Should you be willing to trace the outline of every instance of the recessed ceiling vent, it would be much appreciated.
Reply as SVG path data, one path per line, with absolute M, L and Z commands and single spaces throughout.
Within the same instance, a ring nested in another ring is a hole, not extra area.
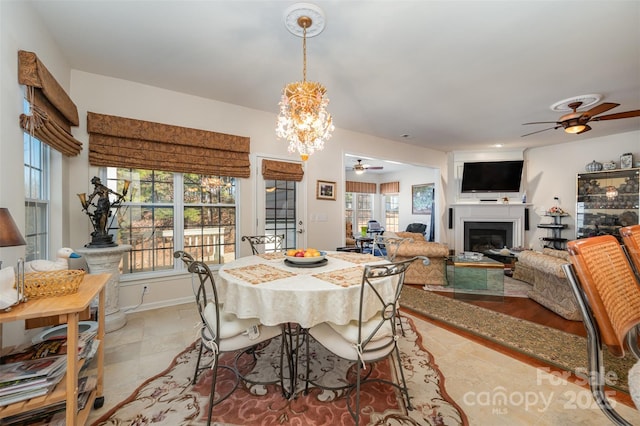
M 550 110 L 560 112 L 573 111 L 573 108 L 568 105 L 578 102 L 581 102 L 580 108 L 584 108 L 588 107 L 597 103 L 602 99 L 602 95 L 596 94 L 588 94 L 570 98 L 557 102 L 550 106 Z

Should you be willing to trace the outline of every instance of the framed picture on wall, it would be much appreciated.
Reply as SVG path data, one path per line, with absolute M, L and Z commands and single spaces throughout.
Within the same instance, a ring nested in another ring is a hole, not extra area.
M 323 181 L 317 180 L 316 197 L 317 199 L 332 200 L 336 200 L 336 182 Z
M 428 184 L 412 185 L 412 214 L 423 214 L 427 215 L 432 213 L 434 199 L 434 195 L 435 183 L 426 183 Z

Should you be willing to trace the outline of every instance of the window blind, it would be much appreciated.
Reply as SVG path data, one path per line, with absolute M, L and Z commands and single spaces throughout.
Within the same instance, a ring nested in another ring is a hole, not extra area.
M 250 176 L 250 138 L 208 131 L 103 114 L 88 111 L 87 120 L 87 129 L 89 133 L 89 163 L 94 166 L 136 168 L 186 173 L 194 173 L 245 178 Z

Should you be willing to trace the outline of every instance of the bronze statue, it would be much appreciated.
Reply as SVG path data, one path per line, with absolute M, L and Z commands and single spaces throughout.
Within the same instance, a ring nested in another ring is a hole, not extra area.
M 94 192 L 87 198 L 86 193 L 77 194 L 80 199 L 84 212 L 90 217 L 94 230 L 91 234 L 92 238 L 90 243 L 85 247 L 112 247 L 117 245 L 113 240 L 113 236 L 108 232 L 110 227 L 107 223 L 112 214 L 112 207 L 117 211 L 122 204 L 128 191 L 130 181 L 125 180 L 124 186 L 122 194 L 117 193 L 101 183 L 100 177 L 92 177 L 91 182 L 94 186 Z M 109 198 L 112 195 L 116 196 L 114 202 Z

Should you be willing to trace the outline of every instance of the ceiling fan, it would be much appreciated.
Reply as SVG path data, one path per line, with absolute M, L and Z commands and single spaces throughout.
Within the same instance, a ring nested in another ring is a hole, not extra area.
M 620 105 L 616 103 L 603 103 L 583 112 L 576 111 L 582 104 L 582 102 L 573 102 L 566 105 L 574 111 L 560 117 L 559 121 L 553 122 L 537 122 L 523 123 L 523 125 L 554 123 L 555 126 L 523 135 L 522 137 L 553 129 L 564 128 L 565 132 L 575 134 L 581 134 L 592 129 L 587 123 L 596 121 L 618 119 L 625 118 L 640 117 L 640 110 L 635 110 L 612 114 L 596 117 L 596 116 L 616 107 Z
M 352 168 L 353 171 L 357 174 L 363 174 L 365 171 L 370 170 L 381 170 L 384 168 L 381 166 L 371 166 L 364 164 L 362 164 L 362 160 L 360 159 L 359 158 Z

